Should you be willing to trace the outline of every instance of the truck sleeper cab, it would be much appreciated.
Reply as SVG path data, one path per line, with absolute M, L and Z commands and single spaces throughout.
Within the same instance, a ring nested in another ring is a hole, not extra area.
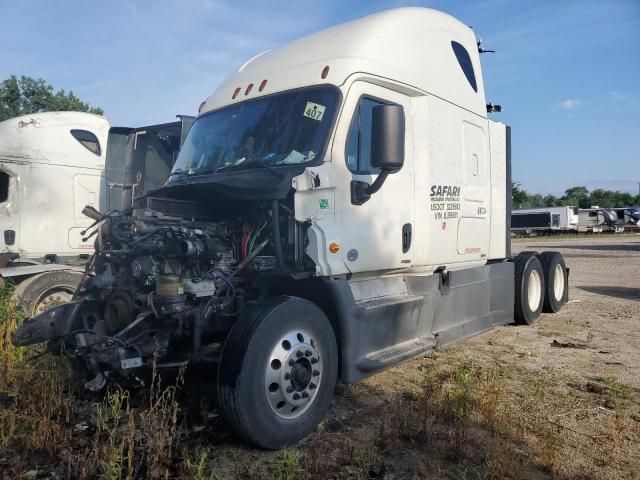
M 155 358 L 168 368 L 180 361 L 212 364 L 217 374 L 218 402 L 232 428 L 249 443 L 274 450 L 296 442 L 313 430 L 327 412 L 336 381 L 355 382 L 382 370 L 506 323 L 533 323 L 542 311 L 555 312 L 568 300 L 568 270 L 557 251 L 510 256 L 510 128 L 488 119 L 476 39 L 469 28 L 441 11 L 401 7 L 327 29 L 251 59 L 225 81 L 203 105 L 165 185 L 135 202 L 133 208 L 100 220 L 97 255 L 80 299 L 26 322 L 12 339 L 18 346 L 45 341 L 54 353 L 62 346 L 99 345 L 97 349 L 77 349 L 92 376 L 86 388 L 101 389 L 106 380 L 152 364 Z

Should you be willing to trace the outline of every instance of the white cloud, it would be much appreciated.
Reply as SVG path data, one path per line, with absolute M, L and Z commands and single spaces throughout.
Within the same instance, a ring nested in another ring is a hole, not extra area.
M 574 110 L 578 108 L 582 105 L 582 101 L 579 97 L 574 99 L 567 99 L 561 102 L 557 105 L 558 107 L 568 111 L 570 110 Z
M 619 103 L 629 98 L 629 95 L 625 94 L 613 90 L 608 92 L 609 97 L 612 102 L 615 103 Z

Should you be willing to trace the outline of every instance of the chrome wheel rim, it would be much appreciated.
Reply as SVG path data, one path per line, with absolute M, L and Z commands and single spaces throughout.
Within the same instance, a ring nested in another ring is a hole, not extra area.
M 563 269 L 561 264 L 557 264 L 554 270 L 554 280 L 553 286 L 554 296 L 557 301 L 561 301 L 564 293 L 565 285 L 565 281 Z
M 268 402 L 274 413 L 283 419 L 291 419 L 299 417 L 310 407 L 316 397 L 323 377 L 323 373 L 320 348 L 317 339 L 306 330 L 298 329 L 287 332 L 274 346 L 265 369 L 265 391 Z
M 528 302 L 530 310 L 534 312 L 538 309 L 540 302 L 542 291 L 542 286 L 540 274 L 537 270 L 532 270 L 529 276 L 528 286 L 527 290 L 528 296 Z

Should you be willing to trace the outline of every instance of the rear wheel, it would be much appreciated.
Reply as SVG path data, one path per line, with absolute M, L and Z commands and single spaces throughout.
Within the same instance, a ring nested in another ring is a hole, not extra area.
M 559 252 L 548 251 L 540 253 L 539 258 L 543 268 L 546 288 L 543 311 L 547 313 L 557 313 L 568 300 L 568 272 L 563 257 Z
M 515 270 L 515 286 L 514 315 L 517 323 L 531 325 L 537 320 L 542 311 L 545 294 L 545 279 L 542 266 L 539 259 L 535 256 L 531 255 L 519 255 L 514 258 Z
M 258 307 L 237 322 L 232 329 L 223 347 L 219 369 L 219 404 L 234 431 L 246 441 L 262 448 L 278 449 L 297 442 L 312 432 L 325 415 L 332 399 L 337 376 L 337 346 L 332 326 L 320 308 L 314 304 L 303 299 L 292 297 L 277 297 Z
M 20 283 L 14 291 L 12 298 L 16 304 L 24 313 L 28 317 L 32 317 L 41 313 L 51 308 L 67 302 L 71 300 L 78 286 L 82 280 L 83 275 L 81 273 L 72 271 L 55 271 L 42 273 L 27 279 Z

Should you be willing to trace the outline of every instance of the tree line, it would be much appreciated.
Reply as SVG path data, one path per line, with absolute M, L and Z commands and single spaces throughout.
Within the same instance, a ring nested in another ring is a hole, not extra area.
M 512 185 L 512 203 L 513 209 L 536 208 L 563 206 L 576 206 L 582 208 L 588 208 L 595 206 L 606 208 L 613 208 L 626 207 L 640 205 L 640 194 L 635 196 L 626 192 L 614 191 L 602 189 L 595 189 L 590 191 L 584 186 L 577 186 L 568 188 L 563 196 L 559 197 L 552 195 L 530 194 L 523 189 L 520 183 L 514 182 Z
M 55 91 L 53 86 L 41 79 L 35 79 L 25 76 L 17 77 L 13 75 L 0 83 L 0 121 L 23 115 L 52 111 L 76 111 L 92 113 L 102 115 L 104 111 L 98 107 L 93 107 L 79 99 L 72 91 L 66 92 L 62 89 Z

